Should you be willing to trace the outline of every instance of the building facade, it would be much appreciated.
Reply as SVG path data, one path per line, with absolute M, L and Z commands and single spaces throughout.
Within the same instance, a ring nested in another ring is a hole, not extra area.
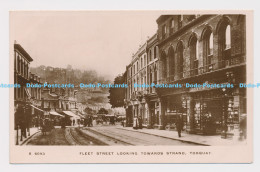
M 30 129 L 34 124 L 33 122 L 37 115 L 42 115 L 43 111 L 39 108 L 37 108 L 41 106 L 41 88 L 34 88 L 25 86 L 28 84 L 40 84 L 40 77 L 34 74 L 30 74 L 30 64 L 33 60 L 32 58 L 20 44 L 15 43 L 14 46 L 14 84 L 19 86 L 14 88 L 14 103 L 15 121 L 14 121 L 16 131 L 21 130 L 21 141 L 23 136 L 27 138 L 26 128 L 30 136 Z M 15 143 L 18 144 L 18 142 Z
M 239 83 L 246 83 L 246 23 L 244 15 L 162 15 L 157 20 L 158 27 L 156 39 L 157 39 L 158 55 L 155 67 L 156 69 L 156 75 L 147 73 L 147 78 L 146 83 L 150 84 L 151 79 L 158 84 L 171 84 L 176 88 L 149 88 L 144 96 L 148 104 L 148 116 L 152 128 L 167 129 L 175 129 L 175 120 L 178 115 L 181 115 L 184 123 L 184 128 L 188 133 L 206 134 L 231 133 L 235 133 L 239 128 L 240 117 L 246 114 L 246 88 L 239 88 Z M 196 87 L 197 84 L 214 85 L 219 84 L 224 86 L 220 88 L 216 87 Z M 147 72 L 154 67 L 147 65 Z M 131 100 L 131 97 L 127 97 L 126 100 Z M 149 60 L 149 48 L 147 48 Z

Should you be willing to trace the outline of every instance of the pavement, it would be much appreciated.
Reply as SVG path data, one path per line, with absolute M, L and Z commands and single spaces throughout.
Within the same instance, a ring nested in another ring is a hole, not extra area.
M 18 145 L 22 145 L 26 143 L 32 136 L 41 131 L 36 127 L 32 127 L 34 128 L 30 128 L 30 134 L 29 136 L 27 131 L 27 135 L 26 139 L 25 137 L 22 137 L 22 141 L 20 140 L 21 138 L 21 131 L 19 128 L 18 133 Z M 15 130 L 15 143 L 16 145 L 17 137 L 17 130 Z
M 142 129 L 134 129 L 131 127 L 127 127 L 117 126 L 118 129 L 126 130 L 131 131 L 153 135 L 165 138 L 170 138 L 170 139 L 182 141 L 200 145 L 209 146 L 218 146 L 225 145 L 223 146 L 232 145 L 232 146 L 239 145 L 246 145 L 246 140 L 239 140 L 239 138 L 232 137 L 234 138 L 231 139 L 224 139 L 219 135 L 208 136 L 202 135 L 192 134 L 188 134 L 184 132 L 181 133 L 181 137 L 178 137 L 178 132 L 176 131 L 163 130 L 151 129 L 144 128 Z

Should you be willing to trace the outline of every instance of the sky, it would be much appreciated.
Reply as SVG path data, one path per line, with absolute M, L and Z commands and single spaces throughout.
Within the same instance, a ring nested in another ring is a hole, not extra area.
M 15 41 L 23 47 L 31 56 L 34 60 L 31 64 L 32 67 L 43 65 L 57 67 L 67 67 L 68 63 L 74 68 L 89 70 L 95 69 L 101 75 L 107 75 L 114 77 L 124 72 L 127 66 L 130 62 L 133 54 L 138 50 L 139 45 L 143 44 L 147 39 L 156 33 L 157 29 L 156 19 L 160 16 L 160 12 L 122 11 L 82 11 L 58 12 L 52 11 L 32 12 L 16 12 L 10 12 L 10 41 L 13 42 Z

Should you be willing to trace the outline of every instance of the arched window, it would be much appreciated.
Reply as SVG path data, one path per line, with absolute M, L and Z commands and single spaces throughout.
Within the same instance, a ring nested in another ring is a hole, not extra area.
M 206 28 L 203 32 L 202 38 L 203 40 L 203 60 L 204 72 L 207 72 L 213 70 L 212 60 L 213 56 L 213 35 L 212 31 L 210 27 Z
M 193 76 L 198 74 L 198 41 L 196 37 L 197 36 L 192 36 L 190 43 L 190 72 L 191 70 L 190 75 Z
M 152 61 L 152 51 L 150 49 L 149 54 L 149 62 Z
M 167 61 L 166 57 L 167 59 L 165 52 L 163 51 L 161 55 L 162 67 L 162 79 L 165 80 L 167 79 L 167 70 L 168 72 L 167 65 Z
M 209 55 L 213 55 L 213 34 L 211 33 L 209 37 L 209 42 L 208 45 L 209 43 L 208 49 Z
M 231 48 L 231 37 L 230 30 L 230 26 L 229 24 L 226 28 L 225 37 L 225 49 L 227 49 Z
M 178 44 L 177 51 L 177 58 L 176 56 L 177 60 L 176 58 L 177 64 L 176 62 L 177 73 L 177 77 L 178 79 L 183 78 L 184 75 L 183 70 L 183 65 L 184 67 L 183 62 L 183 52 L 184 48 L 182 43 L 181 42 Z
M 155 46 L 154 49 L 154 59 L 158 58 L 157 57 L 157 46 Z
M 155 63 L 154 68 L 154 81 L 156 85 L 157 83 L 157 68 Z
M 219 63 L 218 68 L 222 68 L 226 66 L 229 66 L 231 62 L 231 31 L 230 22 L 228 18 L 224 17 L 220 22 L 218 26 L 217 35 L 218 33 L 218 59 Z
M 168 51 L 169 65 L 169 76 L 171 81 L 174 80 L 175 69 L 174 52 L 173 47 L 170 47 Z

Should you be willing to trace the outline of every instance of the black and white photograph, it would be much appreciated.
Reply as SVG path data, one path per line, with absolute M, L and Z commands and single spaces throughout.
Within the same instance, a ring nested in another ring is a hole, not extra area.
M 33 154 L 46 155 L 44 151 L 35 152 L 30 150 L 51 148 L 59 150 L 88 149 L 88 152 L 78 151 L 79 157 L 93 154 L 100 155 L 138 156 L 159 155 L 167 156 L 171 155 L 182 156 L 204 156 L 204 160 L 209 156 L 216 158 L 217 155 L 205 149 L 209 147 L 224 147 L 246 151 L 247 146 L 251 146 L 252 136 L 251 124 L 252 116 L 252 98 L 249 93 L 253 76 L 247 74 L 252 64 L 252 56 L 248 56 L 248 25 L 251 15 L 248 11 L 234 11 L 213 12 L 203 11 L 187 11 L 182 13 L 167 11 L 10 11 L 10 79 L 12 84 L 10 94 L 10 144 L 13 153 L 15 149 L 30 151 L 25 154 L 29 156 Z M 131 151 L 136 148 L 144 147 L 155 151 Z M 120 146 L 117 152 L 101 152 L 109 149 L 112 145 L 115 149 Z M 92 147 L 100 152 L 89 152 Z M 168 149 L 162 151 L 161 146 Z M 184 147 L 190 148 L 186 152 Z

